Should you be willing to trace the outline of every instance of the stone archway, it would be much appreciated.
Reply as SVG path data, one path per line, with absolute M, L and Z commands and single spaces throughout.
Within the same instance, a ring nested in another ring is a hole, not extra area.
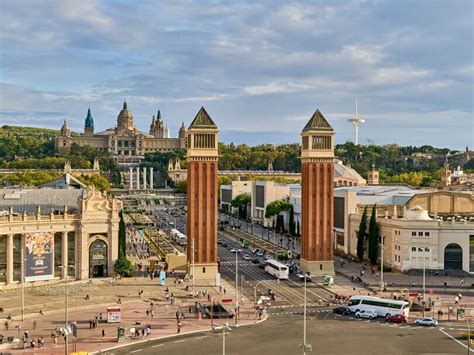
M 90 243 L 89 248 L 89 277 L 107 277 L 108 257 L 108 247 L 106 242 L 101 238 L 96 238 Z
M 459 244 L 455 243 L 450 243 L 445 247 L 444 254 L 444 269 L 447 270 L 449 269 L 454 270 L 462 270 L 462 249 Z

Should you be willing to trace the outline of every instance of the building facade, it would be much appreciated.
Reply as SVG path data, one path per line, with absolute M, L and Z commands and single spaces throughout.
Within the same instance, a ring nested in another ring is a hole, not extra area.
M 252 186 L 252 182 L 248 181 L 233 181 L 229 184 L 220 186 L 220 208 L 224 210 L 233 212 L 238 210 L 238 208 L 233 208 L 231 205 L 232 200 L 239 195 L 243 194 L 247 194 L 251 196 Z
M 30 280 L 44 280 L 66 278 L 66 271 L 71 278 L 80 279 L 109 276 L 113 274 L 113 265 L 118 256 L 118 242 L 119 212 L 123 206 L 117 199 L 109 199 L 103 194 L 95 190 L 79 186 L 79 188 L 6 189 L 0 191 L 0 210 L 3 210 L 0 220 L 0 283 L 9 284 L 22 281 L 22 260 L 26 260 L 24 267 L 24 275 L 26 281 L 31 273 L 38 274 Z
M 100 151 L 108 152 L 114 155 L 119 163 L 138 163 L 146 153 L 161 152 L 167 152 L 186 147 L 186 130 L 183 123 L 179 131 L 178 138 L 170 138 L 169 129 L 164 124 L 159 110 L 157 116 L 153 116 L 149 131 L 148 133 L 142 132 L 134 126 L 134 119 L 132 113 L 128 108 L 126 100 L 117 118 L 116 127 L 107 129 L 101 132 L 94 132 L 94 120 L 89 108 L 85 121 L 84 132 L 81 136 L 73 136 L 65 121 L 60 131 L 60 135 L 55 140 L 55 149 L 69 149 L 73 144 L 77 144 L 81 146 L 90 146 Z
M 188 148 L 186 157 L 187 163 L 187 235 L 188 239 L 187 248 L 187 258 L 189 274 L 195 279 L 203 279 L 214 280 L 218 270 L 217 257 L 218 197 L 218 180 L 217 176 L 218 166 L 218 128 L 202 106 L 189 127 L 187 134 L 187 144 Z

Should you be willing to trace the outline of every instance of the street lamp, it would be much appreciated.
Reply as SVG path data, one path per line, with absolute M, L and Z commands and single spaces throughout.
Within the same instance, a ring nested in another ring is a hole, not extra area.
M 225 339 L 226 331 L 231 331 L 231 329 L 228 324 L 228 323 L 223 324 L 225 325 L 219 326 L 215 326 L 213 329 L 219 330 L 222 329 L 223 333 L 222 332 L 223 338 L 223 343 L 222 354 L 225 355 L 226 353 L 226 346 Z
M 384 285 L 384 280 L 383 276 L 384 270 L 384 262 L 383 264 L 384 256 L 384 236 L 381 236 L 381 275 L 381 279 L 380 283 L 381 287 L 381 291 L 383 292 L 385 288 Z
M 426 247 L 423 247 L 423 297 L 422 306 L 423 310 L 422 313 L 424 318 L 425 316 L 425 271 L 426 267 L 425 264 L 426 258 L 425 254 L 426 250 Z
M 303 333 L 303 342 L 301 345 L 303 349 L 303 354 L 305 355 L 307 354 L 307 350 L 312 351 L 312 347 L 311 344 L 307 344 L 306 341 L 306 333 L 307 325 L 306 327 L 307 307 L 307 278 L 315 276 L 313 275 L 309 275 L 311 274 L 307 271 L 304 275 L 304 321 L 303 328 L 304 326 Z
M 235 283 L 236 292 L 235 313 L 235 323 L 237 327 L 238 325 L 238 321 L 239 297 L 238 278 L 238 258 L 239 248 L 235 249 L 236 260 Z
M 69 296 L 68 291 L 68 278 L 69 280 L 68 269 L 70 268 L 75 270 L 75 266 L 73 265 L 69 265 L 65 266 L 60 266 L 60 269 L 66 268 L 66 278 L 65 299 L 65 354 L 67 355 L 68 353 L 68 328 L 67 330 L 68 324 L 68 300 Z

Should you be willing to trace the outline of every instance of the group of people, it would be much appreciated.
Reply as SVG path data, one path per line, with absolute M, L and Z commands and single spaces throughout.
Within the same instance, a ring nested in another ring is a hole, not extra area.
M 142 338 L 146 336 L 151 335 L 151 324 L 148 324 L 146 325 L 140 329 L 137 327 L 134 334 L 136 338 L 140 337 L 140 334 Z

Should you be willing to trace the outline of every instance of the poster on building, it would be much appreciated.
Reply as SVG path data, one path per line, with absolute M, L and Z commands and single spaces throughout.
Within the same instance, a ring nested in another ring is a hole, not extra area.
M 54 235 L 49 232 L 39 232 L 35 233 L 25 233 L 25 249 L 26 253 L 25 258 L 25 281 L 27 282 L 53 279 L 54 275 L 53 263 Z

